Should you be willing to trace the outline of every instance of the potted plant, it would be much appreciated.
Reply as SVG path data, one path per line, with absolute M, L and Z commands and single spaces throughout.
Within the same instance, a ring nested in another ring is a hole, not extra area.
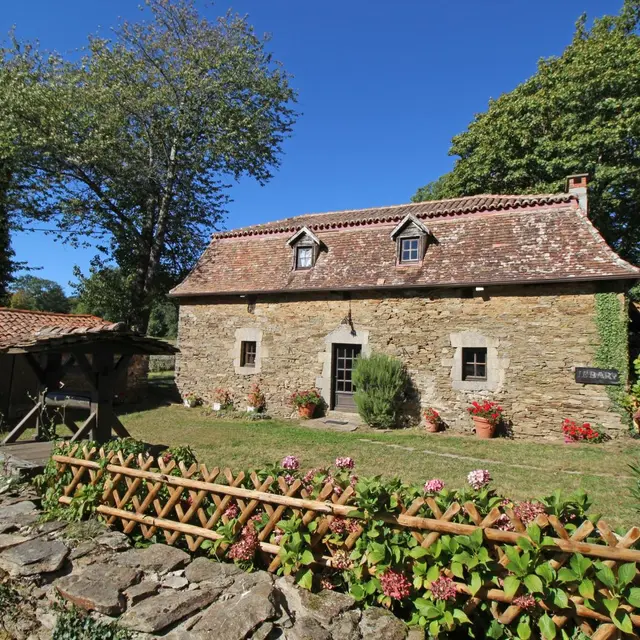
M 264 410 L 266 406 L 266 399 L 258 383 L 253 383 L 247 396 L 247 400 L 248 404 L 247 409 L 248 412 L 260 412 Z
M 233 406 L 233 399 L 231 393 L 227 389 L 221 388 L 217 388 L 214 392 L 213 410 L 216 411 L 231 409 Z
M 476 436 L 481 439 L 489 439 L 494 436 L 497 424 L 501 421 L 503 408 L 496 402 L 486 400 L 483 402 L 474 401 L 468 410 L 473 420 L 476 432 Z
M 184 406 L 190 408 L 194 408 L 202 404 L 202 399 L 198 395 L 193 392 L 187 392 L 183 397 Z
M 432 407 L 428 407 L 424 412 L 425 424 L 426 431 L 432 433 L 436 433 L 440 431 L 443 425 L 443 422 L 438 411 Z
M 291 403 L 298 408 L 299 417 L 306 419 L 312 418 L 316 408 L 322 401 L 320 394 L 317 389 L 309 389 L 311 390 L 297 391 L 292 394 L 290 399 Z

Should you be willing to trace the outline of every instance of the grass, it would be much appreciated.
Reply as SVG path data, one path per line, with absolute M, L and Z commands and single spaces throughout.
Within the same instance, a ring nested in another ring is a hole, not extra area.
M 601 514 L 610 525 L 628 527 L 638 523 L 636 503 L 629 493 L 633 482 L 628 465 L 637 461 L 640 453 L 640 444 L 630 440 L 616 441 L 600 445 L 570 445 L 523 442 L 500 439 L 481 441 L 466 436 L 429 435 L 417 429 L 391 433 L 380 433 L 369 429 L 347 433 L 314 428 L 294 422 L 274 420 L 261 422 L 225 421 L 217 419 L 200 409 L 188 409 L 176 404 L 120 415 L 121 420 L 133 437 L 169 446 L 190 444 L 201 462 L 235 470 L 260 467 L 268 463 L 279 461 L 284 455 L 291 454 L 301 457 L 303 468 L 328 465 L 338 456 L 348 455 L 355 458 L 358 472 L 363 475 L 400 476 L 404 481 L 420 483 L 435 477 L 443 479 L 450 488 L 463 486 L 468 471 L 478 468 L 488 468 L 493 475 L 497 491 L 517 499 L 544 497 L 558 488 L 569 494 L 579 489 L 587 491 L 593 500 L 593 511 Z M 469 460 L 454 456 L 467 456 L 479 460 Z

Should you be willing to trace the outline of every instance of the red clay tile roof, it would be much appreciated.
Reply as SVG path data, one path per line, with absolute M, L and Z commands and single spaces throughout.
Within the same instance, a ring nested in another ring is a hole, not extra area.
M 640 278 L 640 270 L 619 258 L 609 247 L 581 210 L 575 197 L 567 194 L 531 196 L 480 196 L 360 210 L 306 215 L 217 234 L 189 276 L 170 293 L 175 296 L 385 288 L 398 287 L 462 286 L 504 283 L 528 283 L 554 281 Z M 409 213 L 426 223 L 433 236 L 420 266 L 397 266 L 396 247 L 390 236 L 392 229 Z M 313 231 L 325 246 L 313 268 L 303 271 L 293 271 L 292 249 L 286 243 L 289 237 L 304 226 Z
M 4 342 L 27 335 L 31 335 L 45 327 L 93 327 L 108 324 L 101 318 L 90 315 L 79 315 L 5 308 L 0 306 L 0 342 Z
M 93 315 L 79 315 L 9 309 L 0 307 L 0 353 L 18 353 L 26 351 L 38 351 L 44 348 L 55 348 L 107 341 L 111 344 L 123 344 L 134 349 L 135 353 L 168 354 L 177 352 L 176 348 L 161 340 L 144 336 L 131 331 L 124 323 L 111 323 Z

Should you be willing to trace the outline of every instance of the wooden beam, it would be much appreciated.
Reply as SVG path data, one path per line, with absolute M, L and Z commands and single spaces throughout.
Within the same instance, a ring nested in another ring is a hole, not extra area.
M 36 376 L 41 386 L 44 387 L 46 386 L 46 377 L 45 372 L 33 354 L 29 353 L 25 353 L 25 360 L 33 372 Z
M 83 373 L 86 379 L 94 391 L 96 390 L 96 377 L 91 364 L 84 353 L 74 351 L 73 354 L 75 359 Z
M 114 373 L 116 377 L 125 369 L 128 367 L 130 362 L 132 358 L 132 354 L 122 354 L 114 368 Z
M 116 435 L 122 438 L 127 438 L 131 437 L 129 433 L 111 407 L 110 416 L 112 423 L 112 428 Z
M 16 441 L 21 434 L 28 428 L 31 421 L 38 418 L 42 405 L 39 401 L 23 418 L 9 434 L 3 439 L 2 444 L 8 444 Z
M 96 412 L 92 412 L 85 422 L 81 426 L 72 437 L 71 440 L 73 442 L 87 437 L 93 426 L 96 416 Z
M 67 412 L 63 412 L 63 416 L 62 418 L 64 423 L 67 427 L 72 433 L 72 434 L 76 434 L 78 432 L 78 428 L 76 424 L 66 413 Z

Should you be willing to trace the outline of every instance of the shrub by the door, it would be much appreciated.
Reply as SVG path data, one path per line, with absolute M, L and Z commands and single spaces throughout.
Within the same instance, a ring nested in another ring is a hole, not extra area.
M 356 389 L 354 398 L 359 414 L 368 425 L 377 428 L 391 428 L 397 426 L 399 420 L 401 408 L 404 400 L 407 383 L 407 375 L 402 362 L 384 354 L 373 354 L 368 357 L 358 356 L 353 372 L 353 380 Z

